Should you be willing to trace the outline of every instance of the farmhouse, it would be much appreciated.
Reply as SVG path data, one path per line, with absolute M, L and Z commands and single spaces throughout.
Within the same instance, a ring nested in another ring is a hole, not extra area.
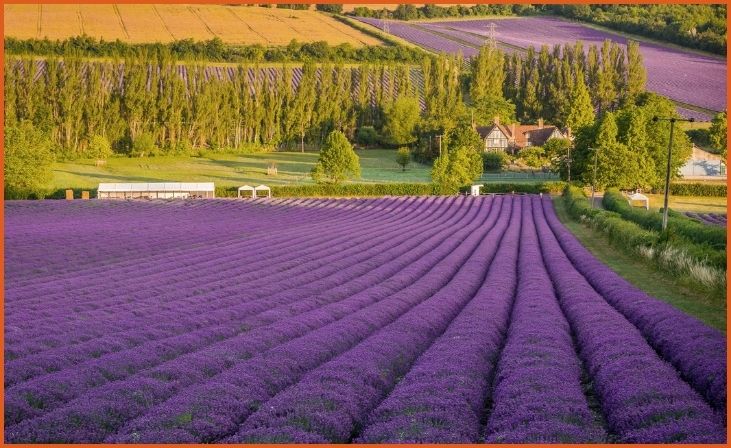
M 97 194 L 97 199 L 143 199 L 204 198 L 215 198 L 215 186 L 213 182 L 195 183 L 181 183 L 161 182 L 159 183 L 100 183 L 98 187 Z
M 500 123 L 499 118 L 496 116 L 492 125 L 475 128 L 485 143 L 484 151 L 496 151 L 500 150 L 514 153 L 523 148 L 534 146 L 542 146 L 551 138 L 570 138 L 571 136 L 569 128 L 562 130 L 555 126 L 550 125 L 544 126 L 543 119 L 539 119 L 537 125 L 522 125 L 518 123 L 514 123 L 506 126 Z

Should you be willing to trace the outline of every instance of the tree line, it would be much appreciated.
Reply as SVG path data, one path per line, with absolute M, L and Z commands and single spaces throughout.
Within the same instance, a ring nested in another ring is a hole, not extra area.
M 651 4 L 645 5 L 575 4 L 573 5 L 544 5 L 543 9 L 547 12 L 582 21 L 594 23 L 614 29 L 641 35 L 723 55 L 726 54 L 727 27 L 726 22 L 727 9 L 725 4 L 702 5 L 698 4 Z
M 265 46 L 260 44 L 244 45 L 227 45 L 219 38 L 203 41 L 188 39 L 177 40 L 169 43 L 128 43 L 120 40 L 108 41 L 84 35 L 61 40 L 37 39 L 19 39 L 5 36 L 4 47 L 7 55 L 28 55 L 50 57 L 126 58 L 166 61 L 174 60 L 243 63 L 266 62 L 386 62 L 417 63 L 423 59 L 425 52 L 415 47 L 408 47 L 377 33 L 376 37 L 385 41 L 387 45 L 378 45 L 355 47 L 347 43 L 332 46 L 325 41 L 307 42 L 299 42 L 293 39 L 287 46 Z
M 50 135 L 57 157 L 72 159 L 97 157 L 91 144 L 95 137 L 105 138 L 116 152 L 134 155 L 161 153 L 188 153 L 199 148 L 223 151 L 240 151 L 259 146 L 300 148 L 306 143 L 319 144 L 331 130 L 337 129 L 354 139 L 357 128 L 392 129 L 397 135 L 400 121 L 388 118 L 399 113 L 398 104 L 406 103 L 419 114 L 421 108 L 434 117 L 446 116 L 459 100 L 458 61 L 453 58 L 431 57 L 423 60 L 419 71 L 407 65 L 365 64 L 354 68 L 339 64 L 322 64 L 306 63 L 302 68 L 286 67 L 265 69 L 254 65 L 239 65 L 232 80 L 206 76 L 204 65 L 184 65 L 185 76 L 181 76 L 181 66 L 174 64 L 155 65 L 142 60 L 128 59 L 114 63 L 91 62 L 75 58 L 37 60 L 8 58 L 5 62 L 5 125 L 10 126 L 27 121 Z

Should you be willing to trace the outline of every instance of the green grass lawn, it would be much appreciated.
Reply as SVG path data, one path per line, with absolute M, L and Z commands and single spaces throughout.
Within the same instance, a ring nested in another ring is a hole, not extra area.
M 649 294 L 670 304 L 683 311 L 700 319 L 709 325 L 725 332 L 726 328 L 726 303 L 715 299 L 708 297 L 684 284 L 672 275 L 661 271 L 635 255 L 629 254 L 611 246 L 607 238 L 604 234 L 573 220 L 568 216 L 561 198 L 557 196 L 554 200 L 554 205 L 558 216 L 561 221 L 593 255 L 635 286 Z
M 243 155 L 208 154 L 204 157 L 170 156 L 143 158 L 116 157 L 108 159 L 105 166 L 96 166 L 94 160 L 55 163 L 53 167 L 53 178 L 52 185 L 54 189 L 77 188 L 94 188 L 101 182 L 151 182 L 170 181 L 215 182 L 217 186 L 239 186 L 245 184 L 257 184 L 280 185 L 313 183 L 309 173 L 317 160 L 318 152 L 275 152 Z M 356 182 L 373 183 L 406 182 L 411 183 L 430 182 L 430 166 L 412 162 L 404 173 L 395 160 L 396 150 L 369 149 L 357 151 L 361 161 L 362 176 Z M 269 162 L 276 162 L 278 170 L 277 176 L 268 176 L 266 170 Z
M 722 213 L 727 213 L 727 197 L 709 197 L 687 196 L 671 196 L 669 198 L 669 209 L 681 212 Z M 664 196 L 661 194 L 646 194 L 650 200 L 650 206 L 651 210 L 659 211 L 663 204 Z

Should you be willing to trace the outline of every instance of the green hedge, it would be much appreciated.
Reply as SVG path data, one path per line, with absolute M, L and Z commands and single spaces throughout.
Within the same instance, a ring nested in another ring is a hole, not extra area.
M 319 184 L 276 186 L 271 186 L 273 197 L 341 197 L 374 196 L 437 195 L 454 194 L 454 192 L 446 191 L 436 184 L 400 183 L 368 184 L 358 183 L 337 185 Z M 481 190 L 483 194 L 490 193 L 552 193 L 557 194 L 561 192 L 564 185 L 564 182 L 546 182 L 542 183 L 486 183 Z M 216 197 L 237 197 L 237 187 L 216 187 Z M 459 193 L 468 193 L 470 188 L 467 186 L 460 188 Z
M 347 197 L 370 196 L 414 196 L 455 194 L 455 192 L 445 191 L 435 184 L 429 183 L 385 183 L 379 184 L 354 183 L 350 184 L 333 185 L 321 184 L 293 185 L 279 185 L 271 186 L 273 197 Z M 561 194 L 566 183 L 558 181 L 550 181 L 541 183 L 486 183 L 481 190 L 482 194 L 499 193 Z M 237 187 L 216 187 L 215 193 L 218 198 L 234 198 L 238 196 Z M 89 191 L 92 198 L 96 198 L 97 188 L 73 188 L 75 198 L 81 198 L 81 191 Z M 46 197 L 50 199 L 64 199 L 66 189 L 59 189 L 52 192 Z M 468 185 L 459 189 L 459 193 L 468 193 L 470 189 Z
M 89 191 L 90 195 L 90 198 L 95 198 L 97 195 L 97 188 L 67 188 L 74 191 L 74 199 L 80 199 L 83 191 Z M 51 191 L 49 194 L 44 197 L 47 199 L 65 199 L 65 193 L 67 189 L 64 188 Z M 34 198 L 28 198 L 31 199 L 36 199 Z
M 590 220 L 608 235 L 610 242 L 627 250 L 633 251 L 640 247 L 653 247 L 659 238 L 656 233 L 643 229 L 638 225 L 624 219 L 617 213 L 596 208 L 591 208 L 588 199 L 582 190 L 577 187 L 571 186 L 564 189 L 563 200 L 569 213 L 575 220 Z
M 725 250 L 716 249 L 707 244 L 699 244 L 673 234 L 662 234 L 656 230 L 644 228 L 639 224 L 628 219 L 621 214 L 615 211 L 590 208 L 588 199 L 582 190 L 573 186 L 565 188 L 563 195 L 564 203 L 571 217 L 581 221 L 589 221 L 608 235 L 611 243 L 629 252 L 635 252 L 642 247 L 659 249 L 668 246 L 684 251 L 689 256 L 698 262 L 721 269 L 726 270 L 726 254 Z M 612 195 L 612 191 L 608 190 L 605 194 L 605 198 Z
M 669 213 L 668 220 L 668 229 L 671 234 L 677 234 L 690 241 L 717 249 L 726 249 L 726 229 L 722 227 L 705 225 L 683 216 Z M 619 190 L 611 188 L 607 190 L 602 201 L 604 208 L 619 213 L 623 218 L 638 224 L 647 229 L 659 232 L 662 230 L 662 222 L 663 214 L 630 206 Z
M 692 196 L 715 197 L 727 197 L 727 184 L 693 183 L 671 183 L 670 188 L 670 194 L 677 196 Z M 653 192 L 660 194 L 664 192 L 664 188 L 659 188 Z

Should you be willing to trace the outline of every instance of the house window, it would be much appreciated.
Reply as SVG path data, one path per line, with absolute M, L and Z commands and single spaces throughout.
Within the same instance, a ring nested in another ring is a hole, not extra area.
M 525 146 L 525 147 L 529 147 L 533 145 L 532 144 L 530 140 L 527 140 Z

